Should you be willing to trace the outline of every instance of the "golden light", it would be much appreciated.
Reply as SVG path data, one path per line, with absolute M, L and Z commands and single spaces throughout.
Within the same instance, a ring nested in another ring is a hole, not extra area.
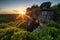
M 21 14 L 17 16 L 16 19 L 22 18 L 23 20 L 25 18 L 26 12 L 27 11 L 20 11 L 16 13 Z
M 19 14 L 24 15 L 27 13 L 24 11 L 20 11 Z

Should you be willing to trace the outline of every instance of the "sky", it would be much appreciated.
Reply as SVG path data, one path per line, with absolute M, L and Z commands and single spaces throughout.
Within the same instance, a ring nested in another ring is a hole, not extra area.
M 58 3 L 60 3 L 60 0 L 0 0 L 0 14 L 5 13 L 9 13 L 14 11 L 15 12 L 23 10 L 26 10 L 26 8 L 31 7 L 33 5 L 39 5 L 40 7 L 41 3 L 49 1 L 53 3 L 51 4 L 54 5 Z

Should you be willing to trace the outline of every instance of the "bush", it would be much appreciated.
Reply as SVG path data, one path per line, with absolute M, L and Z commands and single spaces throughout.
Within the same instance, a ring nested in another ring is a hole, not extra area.
M 0 28 L 5 28 L 10 27 L 8 24 L 4 23 L 5 24 L 0 24 Z
M 60 28 L 60 24 L 57 23 L 53 21 L 50 21 L 47 25 L 50 27 L 55 27 L 59 29 Z
M 9 30 L 7 31 L 1 35 L 0 36 L 0 40 L 10 40 L 12 35 L 13 35 L 14 31 L 13 30 Z

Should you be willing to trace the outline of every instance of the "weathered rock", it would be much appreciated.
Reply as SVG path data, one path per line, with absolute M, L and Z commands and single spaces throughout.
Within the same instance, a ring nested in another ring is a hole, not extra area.
M 45 24 L 45 23 L 48 23 L 50 20 L 53 20 L 51 18 L 54 13 L 54 11 L 51 8 L 50 6 L 51 6 L 51 2 L 45 2 L 41 4 L 41 6 L 39 8 L 34 8 L 34 9 L 30 10 L 30 7 L 29 10 L 27 11 L 28 16 L 31 18 L 29 21 L 29 18 L 26 19 L 26 24 L 27 26 L 26 26 L 28 30 L 30 30 L 33 31 L 34 29 L 36 29 L 36 28 L 40 28 L 42 25 L 41 24 Z M 38 23 L 40 24 L 40 27 L 38 27 L 39 25 L 36 24 L 34 24 L 34 22 L 31 22 L 34 21 L 34 17 L 36 19 L 39 21 Z M 34 26 L 36 26 L 37 25 L 37 27 L 35 28 Z M 31 28 L 31 27 L 33 27 Z M 32 19 L 32 20 L 31 19 Z M 30 28 L 30 29 L 29 28 Z
M 50 21 L 51 20 L 51 16 L 55 13 L 54 12 L 51 8 L 50 5 L 51 7 L 51 2 L 46 2 L 42 3 L 40 7 L 41 11 L 41 14 L 39 19 L 40 19 L 42 23 L 46 23 Z
M 51 2 L 45 2 L 41 4 L 40 9 L 45 10 L 45 9 L 49 10 L 51 5 Z

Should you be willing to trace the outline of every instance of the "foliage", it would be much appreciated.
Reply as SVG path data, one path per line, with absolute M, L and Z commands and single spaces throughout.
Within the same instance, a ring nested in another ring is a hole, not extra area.
M 56 23 L 57 22 L 51 21 L 48 24 L 45 24 L 43 25 L 42 29 L 37 31 L 30 32 L 25 30 L 24 26 L 23 26 L 24 24 L 22 23 L 22 21 L 19 21 L 19 20 L 16 21 L 15 22 L 4 23 L 0 24 L 0 40 L 60 40 L 60 24 Z M 21 23 L 22 23 L 22 24 Z M 21 26 L 21 27 L 20 27 Z
M 0 23 L 7 23 L 12 21 L 16 21 L 16 17 L 20 14 L 0 14 Z
M 31 35 L 33 35 L 31 36 L 32 38 L 31 39 L 33 39 L 33 40 L 54 40 L 56 39 L 59 38 L 59 35 L 60 35 L 60 28 L 54 27 L 55 26 L 55 24 L 54 25 L 52 25 L 52 27 L 48 25 L 44 25 L 43 28 L 37 32 L 32 32 L 32 34 Z M 56 25 L 57 25 L 57 24 Z M 60 26 L 59 26 L 60 27 Z M 33 37 L 32 36 L 33 36 Z M 36 39 L 35 39 L 36 38 Z
M 60 3 L 59 3 L 56 5 L 52 6 L 52 9 L 56 11 L 58 15 L 59 13 L 60 15 Z
M 8 24 L 4 23 L 5 24 L 0 24 L 0 28 L 5 28 L 10 27 Z
M 60 28 L 60 24 L 57 23 L 53 21 L 50 21 L 47 25 L 51 27 L 53 27 Z
M 54 14 L 52 18 L 53 20 L 59 23 L 60 23 L 60 3 L 57 4 L 53 6 L 52 7 L 53 11 L 54 9 Z
M 33 5 L 31 8 L 31 9 L 38 8 L 40 7 L 37 5 Z

